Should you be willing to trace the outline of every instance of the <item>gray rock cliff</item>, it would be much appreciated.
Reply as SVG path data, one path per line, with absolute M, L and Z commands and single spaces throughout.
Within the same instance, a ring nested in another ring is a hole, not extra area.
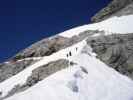
M 108 6 L 104 8 L 92 17 L 91 20 L 93 22 L 99 22 L 113 16 L 119 16 L 124 15 L 133 14 L 133 0 L 113 0 L 112 2 L 107 5 Z

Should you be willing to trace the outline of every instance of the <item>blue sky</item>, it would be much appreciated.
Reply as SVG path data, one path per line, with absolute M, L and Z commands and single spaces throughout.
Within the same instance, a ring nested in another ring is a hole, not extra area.
M 25 48 L 35 42 L 46 37 L 53 35 L 71 28 L 85 24 L 89 23 L 90 21 L 91 16 L 92 16 L 98 11 L 109 3 L 112 0 L 1 0 L 0 3 L 0 62 L 2 62 L 9 58 L 15 54 L 19 51 Z

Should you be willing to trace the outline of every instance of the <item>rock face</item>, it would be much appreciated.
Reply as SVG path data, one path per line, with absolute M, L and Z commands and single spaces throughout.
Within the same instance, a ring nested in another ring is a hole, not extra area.
M 58 71 L 67 67 L 68 67 L 69 63 L 70 62 L 64 59 L 60 59 L 60 60 L 48 63 L 49 64 L 40 67 L 34 70 L 33 70 L 32 74 L 27 80 L 26 85 L 31 86 L 37 83 L 37 82 L 42 80 L 48 76 Z
M 27 68 L 27 67 L 37 61 L 35 60 L 23 60 L 21 61 L 16 62 L 12 62 L 4 63 L 0 64 L 0 82 L 4 81 L 4 80 L 9 78 L 15 75 L 23 70 L 23 69 Z
M 97 37 L 92 39 L 88 39 L 87 42 L 93 49 L 95 53 L 97 53 L 98 58 L 99 58 L 108 65 L 116 70 L 122 74 L 126 75 L 133 79 L 133 34 L 127 34 L 123 35 L 117 34 L 113 34 L 115 35 L 103 36 Z
M 122 15 L 133 14 L 133 0 L 113 0 L 110 4 L 106 5 L 108 6 L 104 8 L 100 11 L 94 16 L 93 16 L 91 20 L 93 21 L 91 22 L 98 22 L 108 18 L 112 16 L 118 16 Z
M 15 94 L 16 93 L 21 92 L 27 89 L 36 84 L 40 81 L 44 79 L 50 75 L 58 71 L 67 67 L 69 67 L 67 66 L 71 63 L 69 61 L 64 59 L 59 59 L 61 60 L 54 61 L 42 66 L 41 66 L 38 68 L 32 71 L 32 72 L 31 76 L 29 76 L 25 84 L 22 85 L 22 86 L 18 84 L 19 85 L 17 85 L 10 91 L 9 92 L 4 98 L 0 98 L 0 100 L 2 99 L 2 100 Z
M 133 34 L 128 34 L 122 35 L 118 34 L 114 34 L 106 36 L 103 35 L 99 36 L 93 37 L 94 34 L 101 33 L 106 33 L 103 31 L 93 30 L 87 30 L 76 36 L 71 37 L 73 38 L 68 38 L 57 35 L 49 38 L 44 39 L 32 45 L 24 50 L 20 52 L 10 59 L 8 63 L 4 63 L 0 64 L 0 82 L 1 82 L 15 75 L 20 72 L 26 68 L 30 65 L 35 63 L 35 62 L 39 60 L 25 60 L 23 59 L 28 58 L 41 57 L 48 56 L 60 50 L 68 47 L 78 42 L 79 42 L 88 37 L 87 42 L 92 47 L 94 52 L 96 53 L 98 58 L 114 69 L 122 74 L 126 75 L 132 79 L 133 79 Z M 48 64 L 39 67 L 32 71 L 32 72 L 31 76 L 29 76 L 26 82 L 26 83 L 21 86 L 20 84 L 16 85 L 8 94 L 8 95 L 4 97 L 6 98 L 15 94 L 16 93 L 21 92 L 29 88 L 50 75 L 56 72 L 65 68 L 69 65 L 73 65 L 75 63 L 69 61 L 65 59 L 60 59 L 60 60 L 48 63 Z M 113 0 L 107 7 L 103 9 L 92 18 L 92 22 L 98 22 L 110 17 L 115 16 L 120 16 L 124 15 L 133 14 L 133 0 Z M 72 90 L 77 93 L 78 89 L 75 85 L 73 87 L 73 82 L 68 85 L 72 86 Z M 87 74 L 88 74 L 87 70 L 82 67 L 81 66 L 82 71 Z
M 73 36 L 72 38 L 68 38 L 57 35 L 49 38 L 44 39 L 30 46 L 17 54 L 13 57 L 10 59 L 17 60 L 26 58 L 35 57 L 42 57 L 51 55 L 51 54 L 56 52 L 60 50 L 70 46 L 82 40 L 88 36 L 90 36 L 94 34 L 94 33 L 98 33 L 100 31 L 96 31 L 86 30 L 86 31 L 80 34 L 78 35 L 80 36 Z
M 55 52 L 56 52 L 61 49 L 61 48 L 65 43 L 67 40 L 68 39 L 60 36 L 55 36 L 53 37 L 47 38 L 40 41 L 32 45 L 24 50 L 20 52 L 11 59 L 18 59 L 16 60 L 20 59 L 32 57 L 37 57 L 48 56 Z
M 92 39 L 88 38 L 88 44 L 90 44 L 95 52 L 96 52 L 99 58 L 104 62 L 115 69 L 119 72 L 123 74 L 128 76 L 133 79 L 133 45 L 133 35 L 128 33 L 125 35 L 121 35 L 119 34 L 115 35 L 103 36 L 97 37 Z M 108 5 L 92 17 L 92 22 L 99 22 L 114 16 L 120 17 L 120 16 L 133 14 L 133 0 L 112 0 Z
M 100 31 L 96 31 L 98 30 L 93 31 L 89 30 L 85 30 L 87 31 L 81 33 L 81 34 L 78 35 L 80 36 L 74 36 L 71 38 L 67 38 L 59 36 L 56 36 L 44 39 L 32 45 L 20 52 L 10 59 L 9 59 L 8 63 L 1 63 L 0 66 L 0 82 L 1 82 L 13 76 L 14 75 L 15 75 L 20 72 L 26 68 L 30 65 L 36 62 L 37 61 L 39 60 L 33 58 L 39 57 L 42 57 L 50 55 L 53 53 L 70 46 L 84 39 L 85 38 L 95 34 L 96 33 L 102 32 Z M 30 58 L 27 60 L 25 59 Z

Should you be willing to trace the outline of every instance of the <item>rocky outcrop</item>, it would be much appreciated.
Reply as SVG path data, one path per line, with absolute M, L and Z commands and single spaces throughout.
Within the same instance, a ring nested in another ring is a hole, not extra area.
M 26 58 L 35 57 L 41 57 L 48 56 L 60 50 L 68 47 L 82 40 L 88 36 L 90 36 L 100 31 L 96 31 L 86 30 L 86 31 L 79 34 L 79 36 L 73 36 L 72 38 L 68 38 L 57 35 L 49 38 L 44 39 L 30 46 L 17 54 L 13 57 L 12 56 L 11 60 L 16 60 L 14 61 Z
M 112 16 L 118 16 L 122 15 L 133 14 L 133 0 L 113 0 L 110 4 L 106 5 L 108 6 L 104 8 L 100 11 L 94 16 L 93 16 L 91 20 L 93 21 L 91 22 L 98 22 L 106 19 Z
M 40 41 L 34 44 L 20 52 L 12 58 L 12 59 L 16 60 L 25 58 L 34 57 L 39 57 L 48 56 L 55 52 L 56 52 L 61 49 L 62 45 L 63 46 L 67 40 L 68 39 L 60 36 L 55 36 L 53 37 L 47 38 Z
M 26 85 L 28 86 L 32 86 L 37 83 L 37 82 L 42 80 L 52 74 L 63 69 L 68 67 L 69 63 L 69 61 L 64 59 L 60 59 L 60 60 L 52 62 L 51 62 L 36 69 L 32 71 L 32 75 L 27 79 Z
M 44 79 L 50 75 L 56 72 L 68 67 L 71 63 L 72 66 L 74 63 L 70 62 L 69 61 L 64 59 L 59 59 L 61 60 L 54 61 L 42 66 L 41 66 L 38 68 L 32 71 L 32 72 L 31 76 L 29 76 L 25 84 L 21 85 L 17 84 L 19 85 L 17 85 L 10 91 L 9 92 L 5 97 L 1 98 L 0 99 L 1 100 L 11 96 L 15 94 L 16 93 L 21 92 L 27 89 L 36 84 L 40 81 Z
M 100 32 L 100 31 L 95 30 L 97 31 L 85 30 L 87 31 L 85 31 L 81 33 L 77 36 L 73 36 L 72 38 L 65 38 L 60 36 L 56 36 L 44 39 L 32 45 L 24 50 L 20 52 L 15 56 L 8 61 L 8 63 L 4 63 L 0 64 L 0 82 L 1 82 L 15 75 L 20 72 L 26 68 L 30 65 L 39 60 L 33 58 L 39 57 L 38 58 L 43 56 L 47 56 L 62 49 L 66 48 L 78 42 L 83 40 L 84 38 L 89 37 Z
M 94 52 L 96 53 L 98 58 L 114 69 L 122 74 L 127 76 L 133 79 L 133 34 L 128 34 L 122 35 L 118 34 L 114 34 L 106 36 L 104 35 L 105 31 L 91 30 L 86 30 L 78 35 L 68 38 L 58 35 L 48 38 L 42 40 L 34 44 L 20 52 L 9 60 L 8 63 L 4 63 L 0 64 L 0 82 L 1 82 L 15 75 L 20 72 L 26 68 L 30 65 L 35 63 L 35 62 L 39 60 L 22 60 L 28 58 L 41 57 L 48 56 L 60 50 L 68 47 L 79 42 L 88 37 L 87 42 L 92 47 Z M 54 61 L 42 66 L 38 67 L 37 69 L 33 70 L 31 76 L 28 77 L 24 85 L 17 84 L 4 98 L 0 98 L 0 100 L 11 96 L 15 94 L 16 93 L 21 92 L 27 89 L 28 89 L 36 84 L 40 81 L 57 72 L 71 65 L 76 64 L 65 59 L 59 59 L 61 60 Z M 120 16 L 129 14 L 133 14 L 133 0 L 113 0 L 106 8 L 102 9 L 99 13 L 95 15 L 92 19 L 93 22 L 98 22 L 110 17 L 115 16 Z M 79 88 L 75 85 L 75 81 L 71 81 L 68 85 L 73 92 L 78 92 Z M 85 68 L 81 66 L 81 71 L 87 74 L 88 74 L 88 72 Z M 104 34 L 100 36 L 92 36 L 98 33 L 99 34 Z M 82 52 L 86 52 L 89 54 L 86 50 Z M 79 75 L 77 74 L 74 76 L 76 77 Z M 1 91 L 0 94 L 2 94 Z
M 90 39 L 89 37 L 87 41 L 89 45 L 90 44 L 93 49 L 96 54 L 97 52 L 98 58 L 99 58 L 104 62 L 110 66 L 111 67 L 112 67 L 119 72 L 123 74 L 128 76 L 133 79 L 133 44 L 133 35 L 131 34 L 119 35 L 121 34 L 112 34 L 114 35 L 104 36 L 94 37 Z M 120 17 L 120 16 L 133 14 L 133 0 L 112 0 L 107 6 L 100 11 L 94 16 L 91 18 L 92 22 L 99 22 L 114 16 Z
M 116 13 L 114 14 L 119 17 L 120 16 L 125 15 L 129 15 L 133 14 L 133 3 L 132 3 L 128 5 L 121 10 Z
M 94 52 L 97 53 L 97 57 L 107 64 L 108 65 L 113 68 L 117 71 L 121 73 L 122 74 L 126 75 L 133 79 L 133 34 L 127 34 L 123 35 L 119 34 L 113 34 L 115 35 L 104 36 L 96 37 L 92 39 L 92 38 L 87 40 L 87 43 L 92 47 Z
M 16 61 L 17 62 L 11 61 L 7 63 L 4 63 L 0 64 L 0 82 L 1 82 L 15 75 L 20 72 L 26 68 L 30 65 L 36 62 L 38 60 L 34 60 L 30 59 L 32 60 L 28 60 Z

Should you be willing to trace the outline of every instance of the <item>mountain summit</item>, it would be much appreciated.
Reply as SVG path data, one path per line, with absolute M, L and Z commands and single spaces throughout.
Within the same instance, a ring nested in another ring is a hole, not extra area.
M 92 19 L 93 23 L 77 27 L 58 34 L 54 36 L 44 39 L 40 41 L 21 51 L 6 62 L 0 64 L 0 100 L 133 100 L 133 28 L 130 26 L 133 26 L 133 0 L 113 0 L 110 4 L 95 15 Z

